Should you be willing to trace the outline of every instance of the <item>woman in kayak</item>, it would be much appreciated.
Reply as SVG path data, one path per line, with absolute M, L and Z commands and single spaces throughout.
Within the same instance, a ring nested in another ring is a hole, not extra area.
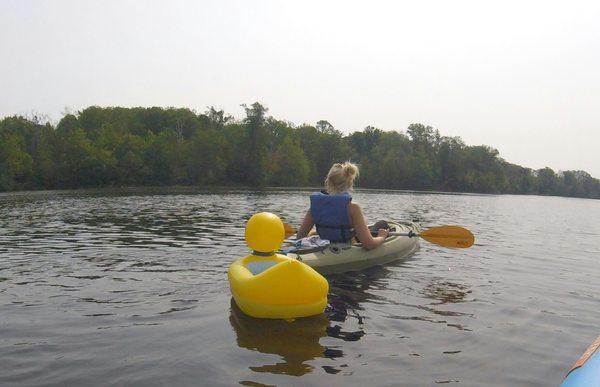
M 349 161 L 342 163 L 336 163 L 331 167 L 325 180 L 325 191 L 311 194 L 310 199 L 310 207 L 297 234 L 298 238 L 306 237 L 315 226 L 317 232 L 322 239 L 326 239 L 332 242 L 350 242 L 354 236 L 361 242 L 366 249 L 372 249 L 381 245 L 389 234 L 386 225 L 378 226 L 383 221 L 375 225 L 374 230 L 369 230 L 360 207 L 357 203 L 352 202 L 352 198 L 349 193 L 353 188 L 354 181 L 359 175 L 358 167 Z

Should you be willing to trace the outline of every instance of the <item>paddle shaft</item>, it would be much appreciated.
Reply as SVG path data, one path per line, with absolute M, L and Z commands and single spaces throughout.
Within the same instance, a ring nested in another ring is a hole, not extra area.
M 411 231 L 407 233 L 395 232 L 391 232 L 390 231 L 389 236 L 403 236 L 411 238 L 413 237 L 417 237 L 420 235 Z
M 427 241 L 444 247 L 459 248 L 468 248 L 474 244 L 474 236 L 470 231 L 462 227 L 457 226 L 445 225 L 430 228 L 419 233 L 416 233 L 411 230 L 408 232 L 390 232 L 389 236 L 419 237 Z M 295 233 L 296 229 L 292 226 L 288 224 L 284 224 L 285 230 L 285 236 L 289 237 Z

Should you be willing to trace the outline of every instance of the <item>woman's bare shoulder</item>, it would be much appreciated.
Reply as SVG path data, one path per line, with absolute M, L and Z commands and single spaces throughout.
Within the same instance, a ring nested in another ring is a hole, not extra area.
M 355 202 L 350 202 L 349 207 L 351 212 L 361 211 L 361 208 L 359 204 Z

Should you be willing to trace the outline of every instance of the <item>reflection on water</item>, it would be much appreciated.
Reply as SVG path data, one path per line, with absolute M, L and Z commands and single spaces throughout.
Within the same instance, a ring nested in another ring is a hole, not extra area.
M 386 302 L 385 298 L 376 295 L 376 291 L 386 289 L 389 285 L 389 277 L 395 273 L 389 267 L 404 267 L 406 262 L 397 262 L 391 266 L 370 268 L 362 271 L 327 276 L 330 283 L 329 303 L 323 315 L 299 319 L 289 322 L 281 320 L 261 320 L 244 315 L 232 299 L 230 322 L 236 334 L 238 345 L 249 350 L 278 355 L 281 361 L 274 364 L 254 365 L 248 367 L 254 372 L 291 375 L 298 376 L 314 372 L 315 368 L 306 362 L 319 358 L 342 359 L 346 355 L 339 345 L 325 346 L 320 343 L 321 339 L 327 337 L 347 342 L 357 342 L 366 335 L 364 318 L 360 315 L 364 309 L 363 304 L 371 302 Z M 407 307 L 409 311 L 417 311 L 439 316 L 454 317 L 474 317 L 472 314 L 435 309 L 435 305 L 464 302 L 470 291 L 467 285 L 436 279 L 419 291 L 427 299 L 433 299 L 433 303 L 412 304 L 401 302 L 393 303 Z M 461 330 L 470 331 L 465 326 L 442 319 L 426 316 L 415 316 L 412 312 L 406 315 L 388 316 L 400 320 L 414 320 L 439 323 Z M 326 373 L 337 374 L 343 370 L 336 366 L 322 366 Z M 462 350 L 449 350 L 441 352 L 446 355 L 459 354 Z M 420 356 L 417 352 L 410 356 Z
M 439 279 L 425 286 L 421 293 L 425 296 L 424 297 L 436 300 L 438 304 L 463 302 L 467 296 L 471 291 L 467 285 L 446 281 L 442 279 Z
M 328 321 L 324 315 L 297 319 L 293 321 L 262 319 L 257 319 L 246 315 L 240 310 L 232 299 L 229 320 L 236 334 L 237 344 L 241 347 L 267 354 L 275 354 L 281 356 L 282 363 L 270 364 L 249 367 L 252 371 L 299 376 L 313 371 L 313 367 L 305 362 L 324 356 L 326 349 L 318 341 L 327 334 Z
M 597 335 L 597 323 L 600 319 L 598 254 L 600 237 L 600 201 L 544 197 L 420 194 L 392 192 L 356 192 L 353 199 L 363 206 L 368 220 L 385 219 L 414 220 L 426 227 L 451 223 L 465 226 L 477 234 L 477 245 L 469 249 L 450 250 L 425 242 L 410 259 L 353 273 L 328 276 L 330 292 L 324 315 L 290 322 L 253 319 L 242 314 L 230 301 L 226 272 L 231 262 L 249 253 L 244 243 L 244 223 L 254 212 L 272 211 L 298 226 L 308 206 L 307 191 L 196 191 L 189 189 L 144 189 L 138 190 L 55 192 L 0 194 L 0 385 L 397 385 L 417 386 L 451 383 L 466 385 L 557 385 L 570 365 Z
M 261 319 L 253 318 L 244 314 L 231 298 L 230 316 L 229 320 L 236 334 L 237 344 L 241 347 L 263 353 L 280 355 L 282 362 L 249 367 L 252 371 L 299 376 L 314 371 L 314 367 L 305 362 L 319 358 L 337 359 L 345 356 L 339 345 L 326 346 L 320 345 L 320 339 L 328 337 L 348 342 L 359 341 L 366 334 L 362 328 L 363 320 L 358 311 L 361 302 L 370 298 L 366 291 L 370 288 L 368 281 L 364 281 L 365 277 L 376 278 L 375 273 L 382 273 L 386 272 L 377 268 L 372 270 L 356 273 L 358 277 L 345 277 L 338 274 L 337 279 L 330 279 L 331 292 L 329 296 L 329 302 L 324 314 L 307 318 L 300 318 L 292 321 Z M 323 370 L 328 373 L 340 373 L 341 369 L 331 366 L 322 366 Z M 347 290 L 353 287 L 360 290 L 350 293 L 344 293 L 343 289 Z M 347 328 L 355 325 L 355 329 Z

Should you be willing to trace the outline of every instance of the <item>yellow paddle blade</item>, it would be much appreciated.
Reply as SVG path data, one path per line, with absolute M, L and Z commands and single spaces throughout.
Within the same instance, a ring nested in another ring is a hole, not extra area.
M 433 227 L 420 233 L 419 236 L 428 241 L 445 247 L 462 248 L 468 248 L 474 244 L 474 235 L 468 230 L 462 227 L 456 226 L 439 226 L 437 227 Z
M 288 223 L 284 223 L 285 238 L 287 238 L 295 234 L 296 234 L 297 231 L 296 231 L 295 227 Z

